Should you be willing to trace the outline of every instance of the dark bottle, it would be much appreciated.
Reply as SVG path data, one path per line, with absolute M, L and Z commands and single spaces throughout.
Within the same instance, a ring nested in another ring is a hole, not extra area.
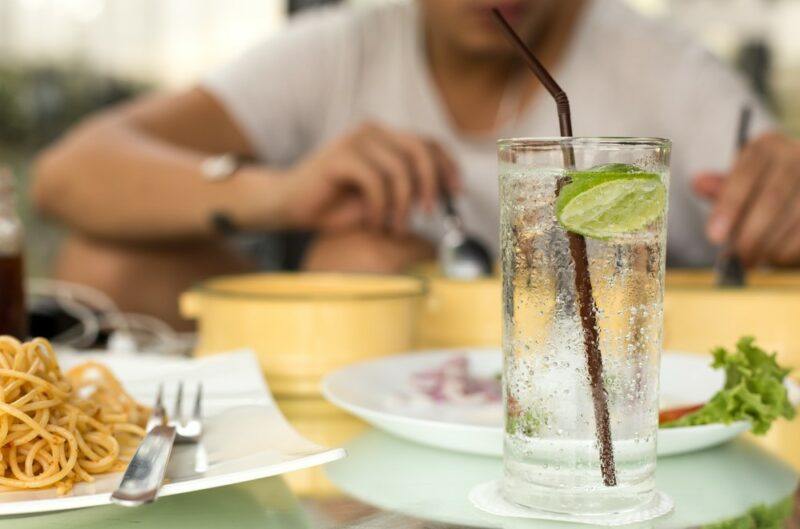
M 22 253 L 23 247 L 23 233 L 22 224 L 17 214 L 13 177 L 10 171 L 0 167 L 0 335 L 11 335 L 21 340 L 27 339 L 27 316 L 24 289 L 24 273 Z

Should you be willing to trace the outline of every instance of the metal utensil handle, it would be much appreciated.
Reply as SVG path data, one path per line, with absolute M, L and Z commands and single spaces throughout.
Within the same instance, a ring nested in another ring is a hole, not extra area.
M 444 208 L 445 214 L 450 217 L 459 218 L 459 215 L 455 207 L 454 201 L 452 196 L 450 192 L 446 188 L 442 187 L 441 192 L 441 201 Z
M 746 283 L 746 270 L 734 247 L 745 216 L 743 212 L 749 211 L 758 190 L 759 182 L 755 181 L 752 186 L 748 197 L 734 220 L 726 241 L 718 251 L 717 259 L 714 266 L 715 284 L 721 287 L 744 287 Z M 744 105 L 740 112 L 736 143 L 738 151 L 742 151 L 748 142 L 750 126 L 752 119 L 752 108 L 748 105 Z
M 155 501 L 162 483 L 175 439 L 176 430 L 173 426 L 159 425 L 149 431 L 139 446 L 128 466 L 118 487 L 111 497 L 113 502 L 125 506 L 136 506 Z

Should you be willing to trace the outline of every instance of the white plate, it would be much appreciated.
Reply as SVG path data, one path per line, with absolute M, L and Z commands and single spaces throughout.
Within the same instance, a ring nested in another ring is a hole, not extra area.
M 185 397 L 193 398 L 196 382 L 203 381 L 205 431 L 200 448 L 181 444 L 175 447 L 167 473 L 167 481 L 160 491 L 162 497 L 253 480 L 327 463 L 345 456 L 343 449 L 329 449 L 313 444 L 293 430 L 277 408 L 262 376 L 259 364 L 251 352 L 241 351 L 197 360 L 167 358 L 155 356 L 125 356 L 101 354 L 72 354 L 58 352 L 59 362 L 65 368 L 87 360 L 96 360 L 110 367 L 131 394 L 142 403 L 152 403 L 159 384 L 164 382 L 166 403 L 171 404 L 179 379 L 185 382 Z M 54 489 L 0 492 L 0 515 L 18 514 L 70 509 L 108 504 L 122 473 L 99 475 L 94 483 L 78 483 L 68 495 L 59 496 Z
M 359 417 L 378 428 L 401 437 L 427 445 L 461 452 L 495 456 L 502 456 L 502 410 L 500 405 L 462 405 L 442 404 L 419 406 L 398 406 L 393 396 L 408 391 L 411 374 L 438 367 L 451 356 L 467 354 L 471 371 L 480 376 L 493 376 L 500 372 L 502 359 L 497 349 L 427 351 L 391 357 L 350 366 L 325 377 L 322 394 L 333 404 Z M 710 356 L 666 352 L 662 357 L 660 381 L 661 403 L 667 405 L 688 405 L 707 401 L 723 384 L 724 374 L 709 367 Z M 690 452 L 714 446 L 732 439 L 750 428 L 749 422 L 740 421 L 728 425 L 720 424 L 662 429 L 658 433 L 658 455 L 663 456 Z M 800 402 L 800 388 L 795 382 L 787 382 L 793 404 Z

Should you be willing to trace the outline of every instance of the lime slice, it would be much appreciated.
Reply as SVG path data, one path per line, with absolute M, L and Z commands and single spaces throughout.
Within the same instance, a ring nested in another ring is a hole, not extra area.
M 609 163 L 592 167 L 586 171 L 574 174 L 589 173 L 625 173 L 629 174 L 636 173 L 645 173 L 642 169 L 637 166 L 631 164 L 617 163 Z
M 556 202 L 556 215 L 562 226 L 567 230 L 597 239 L 608 239 L 622 234 L 640 231 L 664 214 L 666 199 L 666 188 L 657 174 L 631 171 L 618 171 L 617 163 L 612 166 L 605 166 L 600 173 L 595 169 L 570 174 L 572 181 L 561 190 Z

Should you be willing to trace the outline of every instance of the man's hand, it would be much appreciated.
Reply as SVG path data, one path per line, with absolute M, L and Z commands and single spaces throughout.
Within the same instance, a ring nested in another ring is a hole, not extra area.
M 455 164 L 437 143 L 415 135 L 390 129 L 374 124 L 364 124 L 352 132 L 336 140 L 312 154 L 288 172 L 284 214 L 287 226 L 294 228 L 322 230 L 337 230 L 364 227 L 375 230 L 387 230 L 402 234 L 405 230 L 412 207 L 416 202 L 428 213 L 435 208 L 443 187 L 453 193 L 459 190 L 460 183 Z
M 800 265 L 800 142 L 779 134 L 768 134 L 760 137 L 746 146 L 728 176 L 715 173 L 704 173 L 695 178 L 694 189 L 700 195 L 713 201 L 714 207 L 706 228 L 707 235 L 712 242 L 720 245 L 730 239 L 736 251 L 745 264 L 753 266 L 757 264 Z

